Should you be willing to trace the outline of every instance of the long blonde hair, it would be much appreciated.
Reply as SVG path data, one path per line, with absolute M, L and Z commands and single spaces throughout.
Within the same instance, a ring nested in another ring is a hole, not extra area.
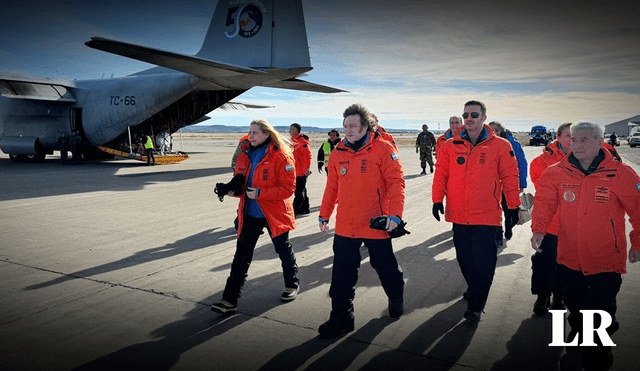
M 264 119 L 254 119 L 250 125 L 258 125 L 263 133 L 268 133 L 275 146 L 285 152 L 286 154 L 291 155 L 292 151 L 287 138 L 283 137 L 269 122 Z

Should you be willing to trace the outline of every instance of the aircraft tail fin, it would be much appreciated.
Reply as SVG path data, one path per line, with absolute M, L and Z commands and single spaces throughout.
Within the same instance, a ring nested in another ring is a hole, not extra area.
M 196 56 L 203 59 L 218 61 L 234 65 L 256 68 L 274 68 L 287 69 L 299 67 L 310 67 L 310 59 L 305 25 L 301 0 L 219 0 L 202 47 Z

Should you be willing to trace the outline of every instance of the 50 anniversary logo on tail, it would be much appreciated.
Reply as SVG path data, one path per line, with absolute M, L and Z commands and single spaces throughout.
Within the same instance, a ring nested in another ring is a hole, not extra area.
M 233 39 L 239 35 L 245 38 L 250 38 L 254 36 L 262 29 L 263 17 L 263 10 L 259 9 L 262 7 L 264 10 L 264 5 L 255 1 L 254 4 L 250 4 L 239 6 L 233 6 L 229 8 L 226 22 L 226 26 L 234 25 L 234 30 L 230 33 L 225 31 L 225 36 L 229 39 Z

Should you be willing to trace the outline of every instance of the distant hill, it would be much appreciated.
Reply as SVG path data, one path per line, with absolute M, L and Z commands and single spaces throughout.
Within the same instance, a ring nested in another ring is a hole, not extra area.
M 236 126 L 214 125 L 194 125 L 182 128 L 181 130 L 186 133 L 228 133 L 249 132 L 249 126 Z M 303 126 L 303 132 L 318 133 L 328 132 L 330 128 L 322 128 L 310 126 Z M 403 130 L 397 129 L 387 129 L 388 132 L 395 133 L 418 133 L 418 130 L 410 129 Z M 288 126 L 277 126 L 274 128 L 280 132 L 286 133 L 290 130 Z

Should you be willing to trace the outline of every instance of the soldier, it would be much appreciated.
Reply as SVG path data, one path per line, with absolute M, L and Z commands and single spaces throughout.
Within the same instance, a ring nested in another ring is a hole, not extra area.
M 416 153 L 420 152 L 420 159 L 422 170 L 421 174 L 426 174 L 426 164 L 429 163 L 430 168 L 430 172 L 433 173 L 434 171 L 433 165 L 434 165 L 432 154 L 433 148 L 435 147 L 436 141 L 434 135 L 428 131 L 428 127 L 426 124 L 422 126 L 422 132 L 418 136 L 416 140 Z

